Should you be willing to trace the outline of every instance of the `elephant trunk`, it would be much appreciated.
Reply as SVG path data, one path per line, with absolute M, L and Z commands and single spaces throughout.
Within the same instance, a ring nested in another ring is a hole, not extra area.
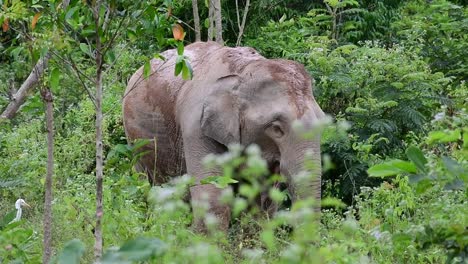
M 291 144 L 285 149 L 280 162 L 280 170 L 282 175 L 286 177 L 288 184 L 288 188 L 293 202 L 297 200 L 301 200 L 313 197 L 319 201 L 321 194 L 321 162 L 320 143 L 318 139 L 311 140 L 295 140 L 297 144 Z

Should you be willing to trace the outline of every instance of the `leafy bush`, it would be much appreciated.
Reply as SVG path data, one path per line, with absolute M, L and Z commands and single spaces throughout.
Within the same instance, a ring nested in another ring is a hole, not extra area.
M 402 7 L 401 12 L 402 19 L 393 23 L 392 28 L 396 33 L 400 42 L 421 56 L 427 59 L 431 67 L 435 71 L 440 71 L 445 73 L 449 76 L 453 76 L 458 80 L 466 80 L 468 69 L 468 38 L 466 33 L 468 30 L 468 10 L 466 7 L 458 6 L 446 0 L 428 1 L 421 1 L 409 1 Z

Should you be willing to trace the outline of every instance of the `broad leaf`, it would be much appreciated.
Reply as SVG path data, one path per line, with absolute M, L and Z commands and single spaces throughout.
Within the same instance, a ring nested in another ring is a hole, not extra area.
M 50 86 L 51 90 L 57 91 L 56 90 L 58 89 L 61 73 L 59 69 L 55 68 L 51 71 L 49 81 L 50 82 Z
M 182 69 L 182 78 L 185 80 L 191 80 L 193 75 L 193 71 L 190 64 L 187 60 L 184 60 L 183 66 Z
M 403 173 L 416 173 L 417 171 L 416 167 L 413 163 L 396 159 L 396 160 L 387 161 L 387 162 L 380 164 L 375 165 L 370 168 L 367 170 L 368 174 L 372 177 L 383 177 L 392 176 Z
M 125 243 L 119 250 L 115 251 L 109 251 L 103 256 L 102 261 L 103 264 L 110 263 L 131 263 L 137 261 L 143 261 L 148 260 L 154 257 L 161 256 L 166 252 L 167 247 L 165 243 L 158 239 L 154 238 L 136 238 Z
M 428 171 L 427 170 L 425 166 L 427 164 L 427 160 L 420 149 L 414 146 L 411 146 L 407 149 L 406 154 L 407 156 L 409 160 L 410 160 L 415 164 L 419 171 L 424 172 Z
M 177 64 L 176 62 L 175 71 L 175 76 L 177 76 L 182 72 L 184 64 L 183 62 L 178 62 Z
M 83 255 L 85 250 L 85 246 L 84 245 L 81 241 L 77 239 L 74 239 L 66 243 L 65 247 L 63 249 L 59 254 L 57 263 L 62 264 L 76 264 L 80 263 L 80 260 Z
M 143 73 L 145 79 L 146 79 L 150 76 L 151 72 L 151 66 L 150 61 L 148 61 L 144 64 Z
M 90 50 L 88 45 L 84 43 L 80 43 L 80 45 L 79 46 L 81 51 L 88 55 L 91 55 Z

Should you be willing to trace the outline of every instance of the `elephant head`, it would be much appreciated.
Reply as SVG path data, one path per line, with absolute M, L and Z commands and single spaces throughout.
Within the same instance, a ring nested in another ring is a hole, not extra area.
M 263 157 L 268 163 L 270 169 L 274 172 L 278 171 L 287 179 L 288 189 L 294 200 L 310 197 L 320 198 L 320 144 L 318 135 L 312 139 L 305 139 L 293 124 L 299 122 L 307 129 L 313 128 L 324 115 L 314 98 L 312 92 L 312 82 L 302 65 L 291 61 L 281 60 L 263 60 L 249 64 L 240 74 L 225 76 L 216 80 L 207 96 L 202 99 L 202 112 L 200 120 L 201 132 L 206 140 L 210 140 L 222 148 L 232 143 L 239 143 L 245 146 L 256 144 L 260 147 Z M 315 164 L 314 179 L 303 181 L 298 175 L 304 168 L 304 160 L 306 153 L 310 153 Z

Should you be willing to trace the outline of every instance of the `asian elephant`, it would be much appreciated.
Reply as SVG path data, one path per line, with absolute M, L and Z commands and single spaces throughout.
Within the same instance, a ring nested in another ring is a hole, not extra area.
M 312 94 L 312 80 L 301 64 L 288 60 L 264 58 L 251 48 L 243 47 L 230 48 L 211 42 L 197 42 L 185 47 L 184 55 L 188 57 L 193 69 L 193 80 L 185 80 L 173 75 L 177 56 L 177 50 L 169 50 L 162 53 L 165 60 L 155 59 L 151 61 L 151 74 L 145 79 L 143 75 L 143 66 L 131 77 L 123 98 L 123 111 L 125 132 L 129 141 L 142 138 L 157 141 L 144 146 L 149 153 L 142 157 L 137 165 L 137 169 L 145 172 L 153 185 L 166 183 L 170 178 L 188 173 L 196 178 L 196 185 L 190 188 L 191 203 L 198 202 L 208 194 L 209 212 L 218 217 L 220 229 L 227 230 L 230 220 L 230 208 L 218 201 L 222 190 L 210 184 L 200 184 L 200 181 L 210 175 L 219 175 L 220 171 L 206 169 L 202 164 L 202 158 L 211 153 L 224 153 L 230 143 L 239 143 L 245 146 L 254 143 L 260 147 L 262 154 L 272 171 L 278 171 L 286 178 L 288 189 L 292 197 L 292 202 L 305 197 L 314 196 L 320 199 L 320 169 L 314 179 L 305 183 L 295 180 L 296 176 L 303 168 L 305 152 L 309 151 L 316 166 L 320 168 L 320 144 L 318 137 L 306 140 L 293 129 L 292 122 L 301 121 L 304 127 L 309 128 L 315 125 L 324 115 Z M 194 223 L 196 228 L 205 229 L 203 220 L 195 218 Z

